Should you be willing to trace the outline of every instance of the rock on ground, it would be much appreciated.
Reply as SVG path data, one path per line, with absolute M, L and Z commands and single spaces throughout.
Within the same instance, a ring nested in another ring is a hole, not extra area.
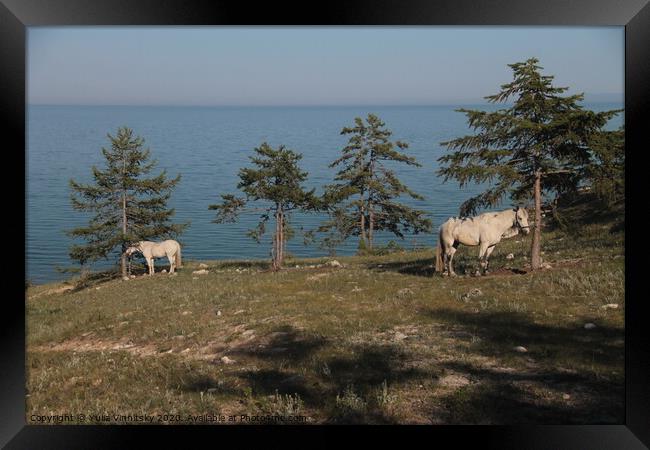
M 230 357 L 224 356 L 220 359 L 222 363 L 227 364 L 234 364 L 236 361 L 229 358 Z
M 208 274 L 209 272 L 209 271 L 205 269 L 200 269 L 202 270 L 196 270 L 192 272 L 193 275 L 197 275 Z
M 208 265 L 204 263 L 200 263 L 198 267 L 201 269 L 207 269 L 208 267 Z
M 592 323 L 586 323 L 584 326 L 585 329 L 595 329 L 596 327 L 596 325 Z
M 339 261 L 335 260 L 331 260 L 326 263 L 327 266 L 334 267 L 342 267 L 342 265 Z
M 397 296 L 401 298 L 411 296 L 414 294 L 412 290 L 409 288 L 403 288 L 397 291 Z
M 525 347 L 521 346 L 517 346 L 513 348 L 514 351 L 520 353 L 526 353 L 527 351 L 527 349 Z
M 619 305 L 615 303 L 610 303 L 612 304 L 606 304 L 600 307 L 603 309 L 617 309 Z
M 510 254 L 506 255 L 506 259 L 509 260 L 515 259 L 514 258 L 514 254 L 512 253 L 508 253 Z

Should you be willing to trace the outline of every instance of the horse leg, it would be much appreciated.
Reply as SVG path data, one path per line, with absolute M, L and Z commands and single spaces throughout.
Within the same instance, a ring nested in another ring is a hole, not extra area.
M 448 267 L 449 275 L 451 276 L 455 276 L 457 275 L 454 270 L 453 267 L 453 257 L 457 250 L 458 244 L 454 242 L 454 245 L 450 246 L 449 247 L 447 251 L 448 259 Z
M 167 255 L 170 265 L 170 269 L 169 273 L 171 274 L 174 273 L 175 265 L 175 255 L 169 254 Z
M 477 269 L 476 276 L 480 276 L 482 271 L 484 274 L 487 269 L 487 258 L 486 256 L 489 246 L 487 243 L 482 242 L 480 243 L 479 252 L 479 259 L 480 269 Z
M 495 244 L 491 246 L 486 250 L 485 259 L 485 267 L 484 272 L 486 275 L 489 271 L 489 260 L 490 256 L 494 249 L 496 244 Z
M 151 275 L 151 277 L 154 273 L 154 261 L 153 257 L 152 257 L 147 260 L 147 261 L 149 268 L 149 275 Z

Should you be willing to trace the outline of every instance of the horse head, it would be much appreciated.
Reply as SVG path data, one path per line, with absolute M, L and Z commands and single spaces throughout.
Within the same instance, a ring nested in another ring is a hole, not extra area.
M 530 231 L 530 227 L 528 221 L 528 214 L 525 208 L 518 207 L 514 210 L 515 212 L 515 224 L 524 234 L 528 234 Z
M 134 253 L 139 252 L 141 252 L 140 246 L 138 246 L 140 245 L 132 246 L 126 249 L 125 254 L 128 258 L 129 257 Z

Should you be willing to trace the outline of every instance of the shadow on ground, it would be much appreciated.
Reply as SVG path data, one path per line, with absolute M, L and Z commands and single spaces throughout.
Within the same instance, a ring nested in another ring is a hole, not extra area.
M 265 368 L 257 370 L 244 370 L 238 375 L 252 390 L 255 395 L 264 396 L 279 394 L 289 395 L 298 394 L 308 408 L 317 412 L 326 422 L 339 423 L 396 423 L 395 419 L 376 406 L 376 395 L 382 385 L 393 386 L 408 382 L 435 379 L 436 375 L 431 371 L 407 366 L 411 358 L 404 350 L 393 345 L 359 345 L 342 353 L 335 348 L 335 343 L 285 325 L 270 334 L 270 338 L 265 344 L 254 343 L 232 350 L 231 354 L 258 360 Z
M 501 424 L 516 423 L 581 424 L 624 423 L 624 381 L 623 377 L 624 357 L 624 329 L 600 326 L 592 330 L 586 330 L 578 323 L 569 328 L 555 327 L 533 323 L 522 314 L 507 312 L 483 312 L 479 314 L 440 309 L 423 312 L 434 318 L 460 327 L 478 338 L 471 351 L 498 361 L 495 367 L 480 366 L 460 359 L 444 363 L 443 368 L 478 382 L 464 387 L 443 398 L 442 404 L 446 412 L 445 423 Z M 561 366 L 568 358 L 581 369 L 567 369 Z M 514 346 L 525 346 L 528 351 L 522 355 L 513 351 Z M 611 375 L 611 370 L 618 371 L 616 376 Z

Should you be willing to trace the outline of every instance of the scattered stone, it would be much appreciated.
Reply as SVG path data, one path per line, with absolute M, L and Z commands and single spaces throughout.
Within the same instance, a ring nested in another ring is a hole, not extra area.
M 235 311 L 233 314 L 233 315 L 237 315 L 245 312 L 245 310 L 237 310 L 239 311 Z
M 591 323 L 586 323 L 584 326 L 584 328 L 589 330 L 590 329 L 595 329 L 597 326 L 595 324 Z
M 315 265 L 309 265 L 308 267 L 311 269 L 318 267 Z
M 525 347 L 521 346 L 517 346 L 513 348 L 514 351 L 520 353 L 526 353 L 528 351 Z
M 242 333 L 243 338 L 244 337 L 254 336 L 255 330 L 247 330 Z
M 186 353 L 190 351 L 190 348 L 187 348 L 185 349 L 180 352 L 181 354 Z
M 563 400 L 568 400 L 572 397 L 568 394 L 564 393 L 562 396 Z
M 458 388 L 470 384 L 470 380 L 465 377 L 461 375 L 453 374 L 449 374 L 451 375 L 446 375 L 439 379 L 438 383 L 443 386 L 448 387 Z
M 379 268 L 383 268 L 383 264 L 380 264 L 376 266 Z
M 101 289 L 101 287 L 97 287 L 94 289 L 99 290 Z
M 342 264 L 336 260 L 331 260 L 326 263 L 327 266 L 332 267 L 336 267 L 338 268 L 342 267 Z
M 412 290 L 408 288 L 404 288 L 397 291 L 397 296 L 401 298 L 411 296 L 414 294 Z
M 408 338 L 408 336 L 400 332 L 396 332 L 394 338 L 395 340 L 400 341 L 404 340 Z
M 351 292 L 359 292 L 364 290 L 360 288 L 355 286 L 352 290 Z
M 205 269 L 200 269 L 202 270 L 196 270 L 192 272 L 193 275 L 197 275 L 208 274 L 209 272 L 209 271 Z
M 233 364 L 237 361 L 231 359 L 226 356 L 224 356 L 220 359 L 222 363 L 227 364 Z
M 223 313 L 219 310 L 217 310 L 216 313 L 217 316 L 221 316 L 222 314 Z
M 131 279 L 135 279 L 136 277 L 136 275 L 131 275 L 130 277 Z
M 183 316 L 191 314 L 191 311 L 183 311 L 182 314 Z
M 164 269 L 160 272 L 163 273 L 167 273 L 167 271 L 168 270 Z
M 509 260 L 515 259 L 514 258 L 514 254 L 512 253 L 508 253 L 510 254 L 506 255 L 506 259 Z
M 478 288 L 474 288 L 462 296 L 462 300 L 467 301 L 471 298 L 475 297 L 479 297 L 483 295 L 482 291 Z
M 131 279 L 127 276 L 125 276 L 121 279 L 124 281 L 128 281 Z
M 601 306 L 602 309 L 617 309 L 619 305 L 616 303 L 609 303 L 611 304 L 606 304 Z
M 200 268 L 198 269 L 207 269 L 208 267 L 208 265 L 204 263 L 200 263 L 198 267 Z
M 543 269 L 551 269 L 552 267 L 549 263 L 545 262 L 543 262 L 540 267 Z
M 198 280 L 198 277 L 192 277 L 192 280 Z

